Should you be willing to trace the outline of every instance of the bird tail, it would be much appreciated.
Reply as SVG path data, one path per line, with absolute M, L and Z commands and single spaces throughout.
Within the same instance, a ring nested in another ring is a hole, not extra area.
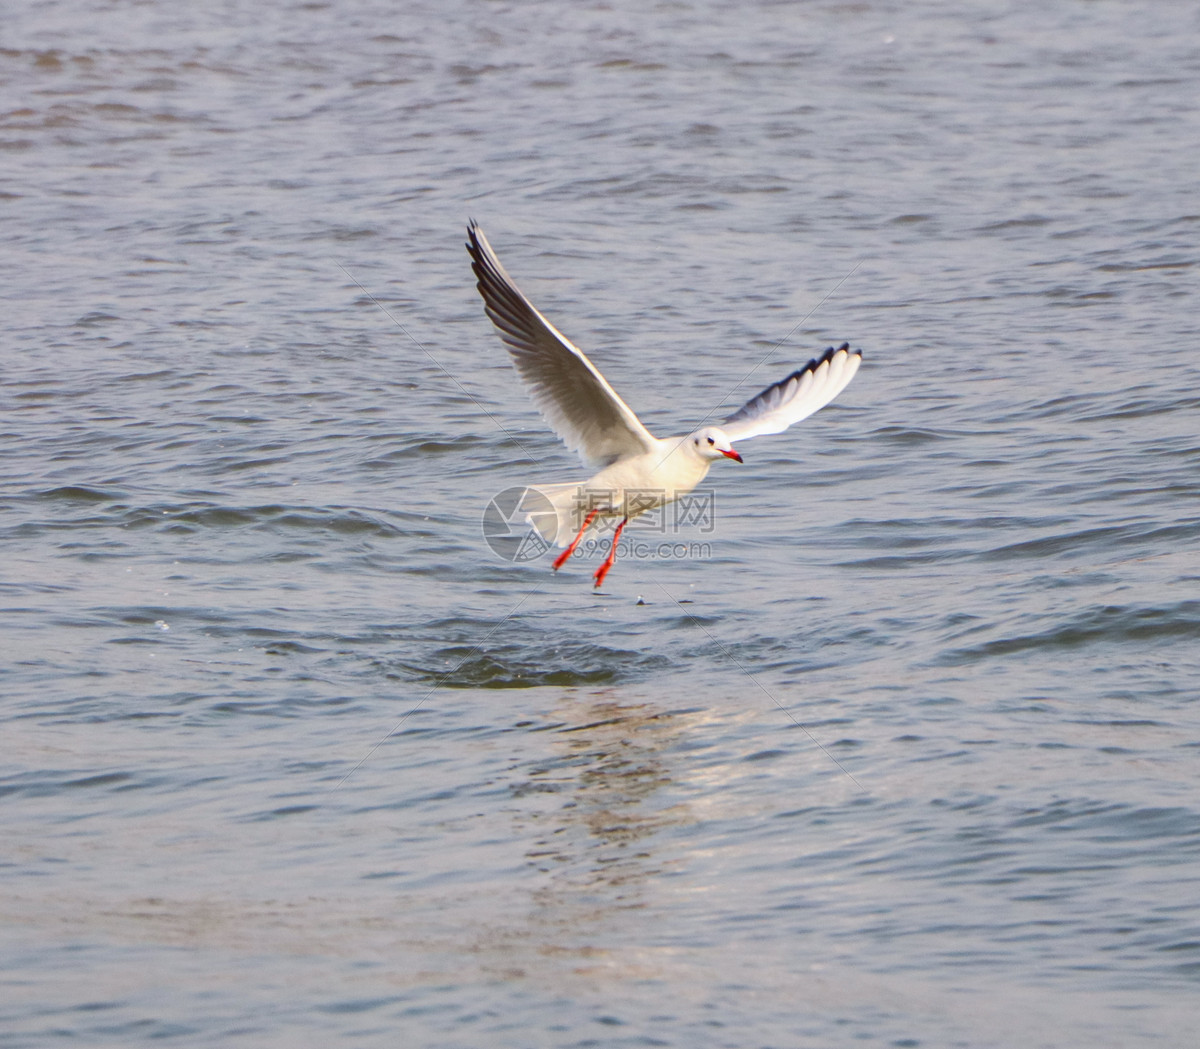
M 565 548 L 581 529 L 590 507 L 587 501 L 587 491 L 583 483 L 573 482 L 560 484 L 542 484 L 528 488 L 524 506 L 529 510 L 526 520 L 547 543 Z M 593 529 L 600 523 L 598 518 L 593 524 Z

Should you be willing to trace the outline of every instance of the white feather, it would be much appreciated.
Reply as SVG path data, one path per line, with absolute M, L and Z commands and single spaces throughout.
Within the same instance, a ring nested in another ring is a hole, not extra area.
M 530 303 L 504 269 L 480 228 L 472 222 L 469 227 L 469 250 L 487 313 L 510 351 L 520 375 L 527 384 L 540 411 L 569 449 L 579 452 L 586 462 L 607 463 L 654 450 L 658 443 L 580 349 L 573 345 Z
M 861 362 L 861 353 L 844 344 L 836 350 L 831 347 L 821 358 L 810 361 L 806 367 L 767 388 L 726 419 L 722 426 L 731 440 L 735 442 L 762 435 L 782 432 L 830 403 L 852 379 Z

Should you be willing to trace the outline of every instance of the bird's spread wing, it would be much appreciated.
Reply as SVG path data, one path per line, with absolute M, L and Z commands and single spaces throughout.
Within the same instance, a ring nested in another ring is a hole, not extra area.
M 781 432 L 827 405 L 843 390 L 853 377 L 861 362 L 861 351 L 851 351 L 847 343 L 836 349 L 831 347 L 818 359 L 810 361 L 806 366 L 764 390 L 727 419 L 722 426 L 732 441 L 742 440 L 756 436 Z
M 511 353 L 520 376 L 531 389 L 535 403 L 553 429 L 570 449 L 592 462 L 608 462 L 654 450 L 657 442 L 584 354 L 568 340 L 530 303 L 505 271 L 480 228 L 472 221 L 469 226 L 467 247 L 487 313 Z

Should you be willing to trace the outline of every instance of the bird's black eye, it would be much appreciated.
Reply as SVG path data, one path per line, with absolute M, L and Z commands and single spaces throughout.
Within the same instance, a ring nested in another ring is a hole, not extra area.
M 712 437 L 708 437 L 707 440 L 710 445 L 714 445 L 715 441 Z

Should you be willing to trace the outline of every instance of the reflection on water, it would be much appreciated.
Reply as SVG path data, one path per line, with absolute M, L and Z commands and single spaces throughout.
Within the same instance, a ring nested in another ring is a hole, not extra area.
M 689 806 L 671 794 L 678 741 L 698 720 L 694 713 L 664 710 L 646 702 L 623 702 L 616 690 L 606 689 L 583 695 L 570 695 L 556 712 L 564 723 L 553 735 L 554 755 L 529 769 L 529 779 L 513 788 L 515 794 L 544 793 L 553 796 L 555 804 L 546 810 L 522 813 L 517 819 L 520 838 L 531 841 L 526 858 L 543 877 L 535 888 L 529 923 L 533 949 L 549 954 L 594 958 L 614 929 L 627 926 L 621 913 L 646 907 L 656 879 L 669 875 L 679 862 L 671 844 L 662 838 L 662 831 L 696 822 Z

